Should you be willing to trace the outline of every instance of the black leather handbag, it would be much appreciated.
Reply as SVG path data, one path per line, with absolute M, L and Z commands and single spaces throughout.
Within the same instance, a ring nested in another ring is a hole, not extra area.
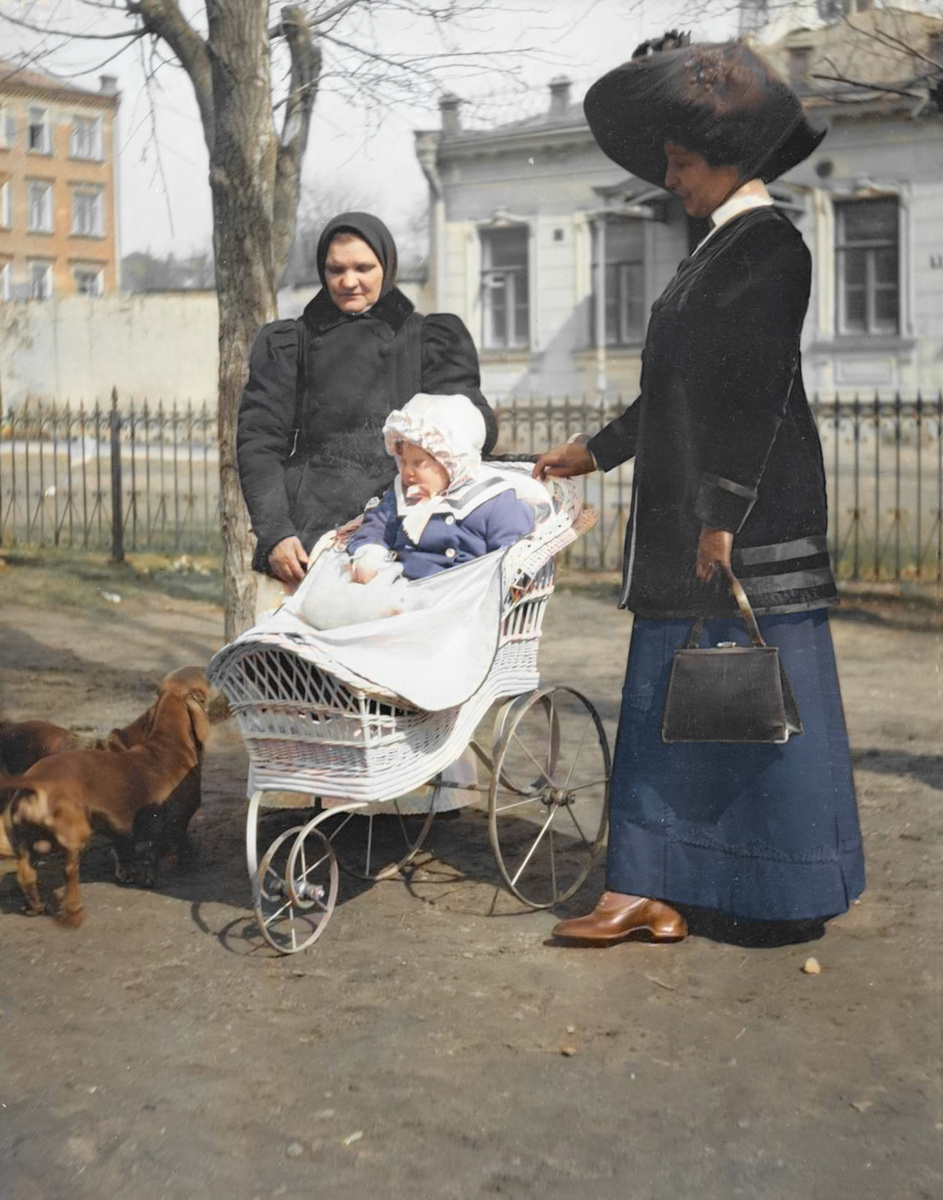
M 765 644 L 743 587 L 731 572 L 728 579 L 752 644 L 744 647 L 730 641 L 705 649 L 698 648 L 706 618 L 696 617 L 684 645 L 674 653 L 662 714 L 661 739 L 666 744 L 682 742 L 782 743 L 803 731 L 795 697 L 776 648 Z

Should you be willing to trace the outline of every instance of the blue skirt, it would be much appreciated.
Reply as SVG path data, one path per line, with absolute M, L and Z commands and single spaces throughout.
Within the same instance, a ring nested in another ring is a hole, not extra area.
M 660 718 L 673 652 L 685 641 L 690 620 L 635 618 L 613 767 L 608 880 L 609 889 L 702 908 L 745 920 L 819 920 L 841 913 L 864 889 L 864 865 L 848 742 L 826 609 L 758 619 L 766 644 L 777 646 L 796 695 L 804 731 L 784 745 L 697 743 L 665 745 L 660 741 Z M 748 642 L 741 620 L 710 619 L 701 645 L 727 641 Z

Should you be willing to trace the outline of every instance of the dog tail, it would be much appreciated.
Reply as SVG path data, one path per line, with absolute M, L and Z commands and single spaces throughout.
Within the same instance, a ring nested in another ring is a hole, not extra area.
M 8 834 L 13 825 L 20 822 L 16 820 L 24 801 L 34 808 L 34 802 L 38 802 L 44 808 L 45 793 L 39 786 L 22 776 L 12 776 L 0 773 L 0 803 L 6 794 L 7 803 L 3 804 L 2 820 Z M 33 821 L 32 815 L 24 814 L 21 820 Z
M 15 794 L 20 788 L 21 778 L 0 774 L 0 857 L 15 857 L 15 852 L 13 846 L 13 819 L 15 803 L 17 798 Z

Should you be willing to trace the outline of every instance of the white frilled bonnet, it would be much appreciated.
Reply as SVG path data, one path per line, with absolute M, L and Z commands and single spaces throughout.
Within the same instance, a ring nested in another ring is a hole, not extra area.
M 392 410 L 383 428 L 386 450 L 395 457 L 397 444 L 404 440 L 417 444 L 445 468 L 453 486 L 472 476 L 481 465 L 481 452 L 486 434 L 485 422 L 479 410 L 466 396 L 419 393 L 413 396 L 401 410 Z

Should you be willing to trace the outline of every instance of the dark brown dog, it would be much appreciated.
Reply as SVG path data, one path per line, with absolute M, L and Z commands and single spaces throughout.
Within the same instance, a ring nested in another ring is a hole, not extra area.
M 165 801 L 153 810 L 144 810 L 138 815 L 133 847 L 121 842 L 115 841 L 116 877 L 119 882 L 150 887 L 157 886 L 159 860 L 172 853 L 182 865 L 194 860 L 194 850 L 188 834 L 189 823 L 200 805 L 203 749 L 201 744 L 198 748 L 198 761 Z M 192 666 L 180 668 L 168 674 L 160 684 L 158 701 L 127 727 L 113 730 L 101 744 L 106 749 L 122 751 L 144 743 L 151 730 L 160 699 L 167 691 L 199 689 L 209 690 L 203 668 Z M 211 726 L 229 715 L 225 703 L 219 697 L 205 706 Z
M 200 765 L 210 726 L 206 708 L 211 690 L 200 668 L 184 668 L 164 678 L 156 704 L 125 730 L 112 732 L 104 748 L 69 750 L 40 760 L 19 777 L 0 777 L 0 786 L 17 789 L 2 818 L 6 838 L 17 859 L 17 877 L 32 913 L 43 912 L 31 851 L 37 842 L 49 841 L 66 851 L 65 884 L 58 916 L 62 923 L 75 928 L 85 916 L 79 889 L 79 859 L 94 829 L 111 836 L 119 864 L 139 875 L 138 861 L 146 863 L 142 873 L 155 875 L 163 825 L 161 810 L 186 780 L 195 778 L 198 805 Z M 179 808 L 191 815 L 195 808 L 192 781 Z

